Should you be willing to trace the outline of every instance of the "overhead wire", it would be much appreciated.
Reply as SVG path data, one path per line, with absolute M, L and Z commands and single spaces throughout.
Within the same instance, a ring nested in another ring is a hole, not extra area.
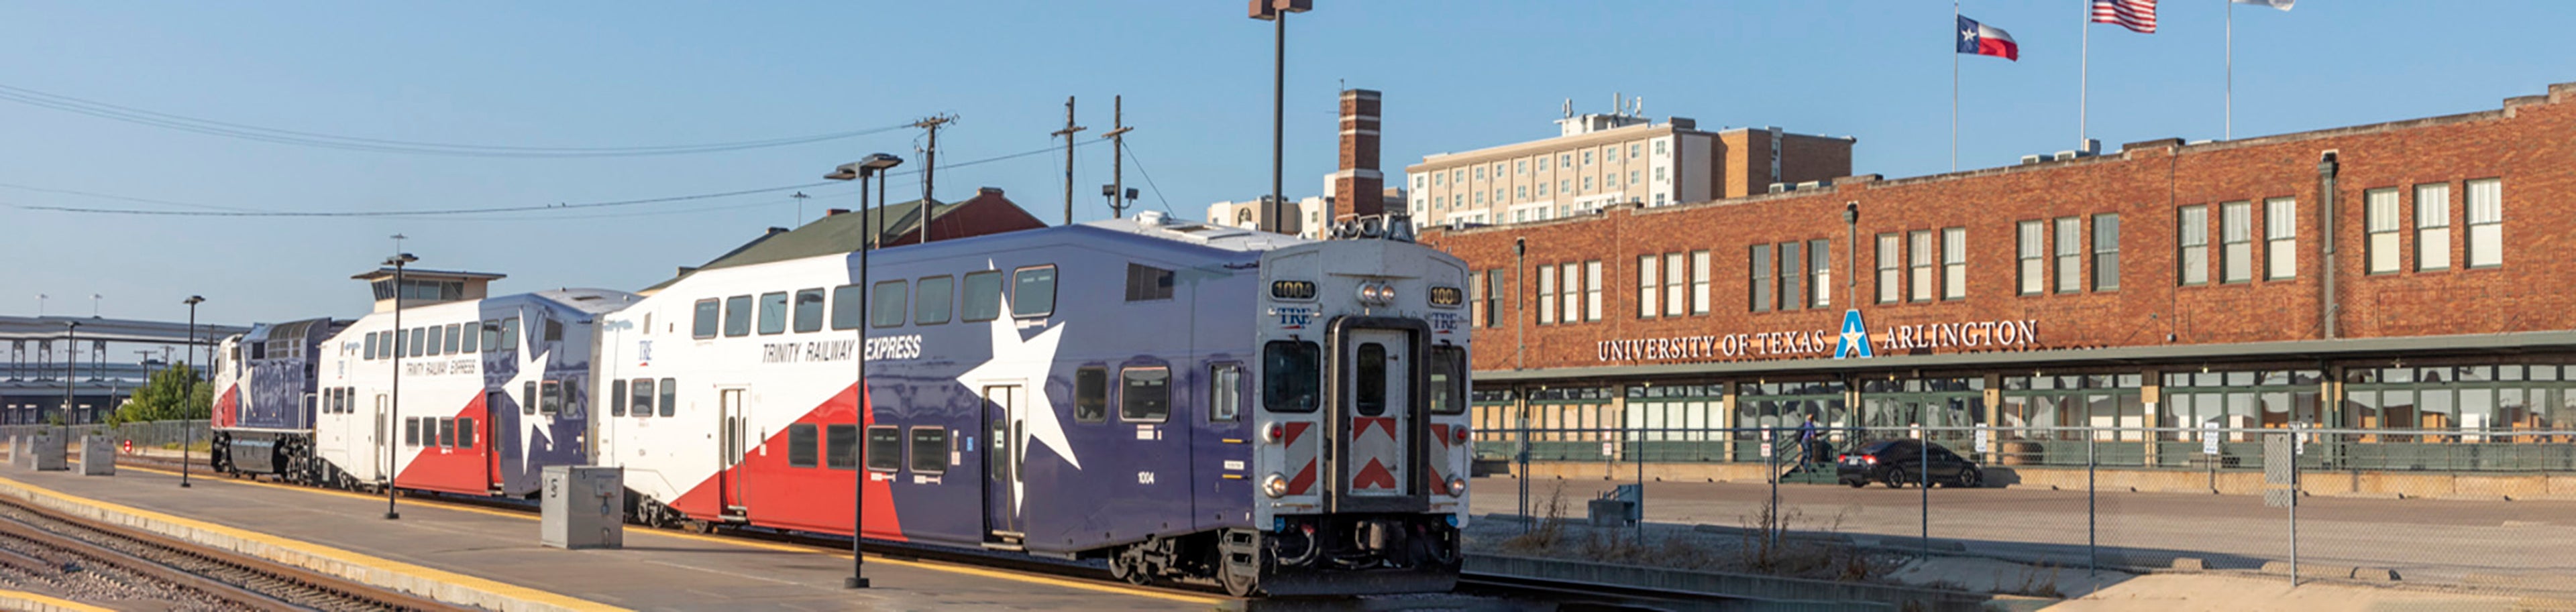
M 1127 146 L 1125 153 L 1128 160 L 1136 165 L 1139 172 L 1146 180 L 1149 187 L 1156 195 L 1167 215 L 1174 215 L 1178 214 L 1171 208 L 1168 200 L 1150 175 L 1150 173 L 1135 154 L 1132 146 Z
M 557 147 L 427 142 L 340 135 L 260 126 L 186 116 L 66 96 L 0 84 L 0 100 L 152 127 L 271 143 L 379 153 L 473 157 L 558 158 L 654 156 L 722 152 L 813 143 L 889 132 L 912 127 L 909 123 L 870 128 L 758 140 L 672 145 L 600 147 Z

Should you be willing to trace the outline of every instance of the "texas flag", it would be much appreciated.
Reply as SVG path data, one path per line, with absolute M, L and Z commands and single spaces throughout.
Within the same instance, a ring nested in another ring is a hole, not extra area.
M 2008 33 L 2001 29 L 1987 26 L 1961 15 L 1958 19 L 1958 36 L 1957 53 L 1995 56 L 2017 61 L 2018 55 L 2018 46 Z

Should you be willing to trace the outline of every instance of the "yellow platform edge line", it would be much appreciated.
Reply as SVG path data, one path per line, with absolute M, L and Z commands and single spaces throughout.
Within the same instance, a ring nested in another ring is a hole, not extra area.
M 0 484 L 18 488 L 35 497 L 49 497 L 59 502 L 162 522 L 185 528 L 221 534 L 236 538 L 258 542 L 301 553 L 419 579 L 445 583 L 509 598 L 571 610 L 584 610 L 602 612 L 628 612 L 627 609 L 533 588 L 396 561 L 274 535 L 150 511 L 114 503 L 74 496 L 0 476 Z
M 116 612 L 113 609 L 80 603 L 24 591 L 8 590 L 0 590 L 0 605 L 6 605 L 15 610 L 28 610 L 40 612 Z
M 1086 590 L 1188 603 L 1216 604 L 1231 600 L 1223 598 L 1134 588 L 954 564 L 885 558 L 871 553 L 869 563 L 884 563 L 898 566 Z M 630 529 L 628 533 L 721 544 L 737 547 L 828 556 L 846 560 L 852 558 L 846 551 L 834 551 L 807 546 L 652 529 Z M 379 500 L 383 497 L 335 490 L 229 478 L 213 478 L 206 481 L 278 489 L 307 493 Z M 532 515 L 441 501 L 407 498 L 401 503 L 534 521 L 540 518 Z M 179 472 L 120 465 L 119 469 L 173 475 Z

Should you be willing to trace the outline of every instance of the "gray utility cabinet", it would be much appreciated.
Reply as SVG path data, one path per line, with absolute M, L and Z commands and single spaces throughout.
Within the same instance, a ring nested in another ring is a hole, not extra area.
M 544 546 L 571 549 L 600 548 L 621 548 L 623 539 L 622 468 L 597 466 L 557 466 L 545 466 L 542 474 L 541 541 Z
M 113 476 L 116 470 L 115 460 L 119 445 L 117 440 L 111 438 L 99 429 L 84 437 L 82 454 L 82 474 L 93 476 Z

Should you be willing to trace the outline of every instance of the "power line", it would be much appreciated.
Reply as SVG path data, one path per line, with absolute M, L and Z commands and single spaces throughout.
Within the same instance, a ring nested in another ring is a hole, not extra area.
M 279 144 L 382 153 L 476 157 L 550 158 L 655 156 L 720 152 L 793 145 L 844 139 L 887 132 L 911 127 L 910 123 L 872 128 L 771 139 L 695 144 L 609 147 L 548 147 L 411 141 L 338 135 L 267 127 L 192 117 L 123 106 L 0 84 L 0 100 L 141 125 L 218 136 Z
M 501 207 L 383 211 L 275 211 L 237 208 L 0 183 L 6 187 L 167 205 L 206 208 L 215 210 L 157 210 L 35 205 L 0 202 L 0 206 L 29 210 L 73 213 L 181 217 L 389 218 L 524 212 L 537 212 L 616 207 L 712 199 L 782 191 L 815 189 L 843 184 L 837 180 L 697 194 L 609 201 Z M 1059 147 L 1050 147 L 938 166 L 939 169 L 953 169 L 1055 152 Z M 922 167 L 887 174 L 892 175 L 908 175 L 923 172 Z M 1086 146 L 1100 141 L 1090 141 L 1075 146 Z
M 1124 151 L 1128 160 L 1136 164 L 1140 173 L 1146 180 L 1149 187 L 1156 195 L 1167 215 L 1177 215 L 1170 206 L 1168 200 L 1160 190 L 1158 185 L 1152 179 L 1149 172 L 1142 164 L 1140 159 L 1135 156 L 1132 147 L 1121 147 Z

